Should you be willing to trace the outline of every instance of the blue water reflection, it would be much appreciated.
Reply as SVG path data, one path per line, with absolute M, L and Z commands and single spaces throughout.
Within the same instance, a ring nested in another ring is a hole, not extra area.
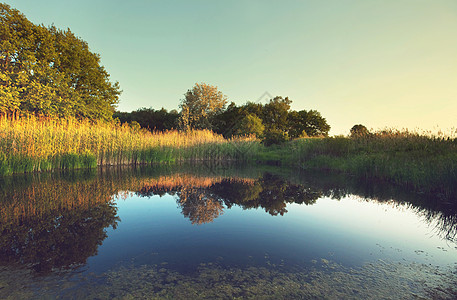
M 331 297 L 359 297 L 368 290 L 378 295 L 395 288 L 404 291 L 407 298 L 413 293 L 435 297 L 444 290 L 450 298 L 456 290 L 442 287 L 443 282 L 454 283 L 457 264 L 456 215 L 452 207 L 426 195 L 418 195 L 386 185 L 371 182 L 361 182 L 328 174 L 301 174 L 279 170 L 226 169 L 218 170 L 178 169 L 127 169 L 101 170 L 96 174 L 59 174 L 18 177 L 0 184 L 1 199 L 0 282 L 0 296 L 15 298 L 69 296 L 88 298 L 131 296 L 184 298 L 191 285 L 198 295 L 211 292 L 208 297 L 219 295 L 224 298 L 256 296 L 269 289 L 264 285 L 275 278 L 281 278 L 284 285 L 291 284 L 288 294 L 278 287 L 267 293 L 281 297 L 330 297 L 315 286 L 335 286 L 343 276 L 353 281 L 342 283 L 342 292 Z M 221 294 L 217 287 L 224 281 L 226 294 Z M 407 282 L 411 290 L 398 286 L 397 282 Z M 359 283 L 369 277 L 378 278 L 370 282 Z M 22 274 L 18 279 L 11 274 Z M 130 287 L 122 286 L 131 281 Z M 21 286 L 19 293 L 15 285 Z
M 89 260 L 90 271 L 105 271 L 120 263 L 137 265 L 166 263 L 182 271 L 195 268 L 201 263 L 216 261 L 224 265 L 247 265 L 282 264 L 294 266 L 310 263 L 314 260 L 323 258 L 336 261 L 345 265 L 356 266 L 371 260 L 384 259 L 407 260 L 438 265 L 446 265 L 457 261 L 457 249 L 454 243 L 442 239 L 437 235 L 433 235 L 429 224 L 421 224 L 421 217 L 403 205 L 394 207 L 389 203 L 364 202 L 354 197 L 349 197 L 338 201 L 327 198 L 320 199 L 311 206 L 300 204 L 292 204 L 288 206 L 288 212 L 282 216 L 272 216 L 259 209 L 244 210 L 236 206 L 225 210 L 223 214 L 210 223 L 194 225 L 187 219 L 183 217 L 176 205 L 176 196 L 165 195 L 146 198 L 135 196 L 116 201 L 121 222 L 116 230 L 109 230 L 108 237 L 100 248 L 98 255 Z M 384 214 L 376 217 L 377 212 Z M 389 218 L 384 223 L 382 218 Z

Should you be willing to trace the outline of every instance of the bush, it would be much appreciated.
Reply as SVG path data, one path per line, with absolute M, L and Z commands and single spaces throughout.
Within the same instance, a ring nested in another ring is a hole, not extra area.
M 253 114 L 248 114 L 241 120 L 236 130 L 236 135 L 243 136 L 255 135 L 256 137 L 260 137 L 263 135 L 265 127 L 262 123 L 262 121 L 260 118 Z
M 267 131 L 263 140 L 263 144 L 266 146 L 271 146 L 269 145 L 278 144 L 276 145 L 282 144 L 287 141 L 289 140 L 288 134 L 287 133 L 280 130 L 274 129 L 272 130 Z
M 354 125 L 350 130 L 350 136 L 354 138 L 361 137 L 365 137 L 370 135 L 370 133 L 368 129 L 363 125 L 361 124 L 356 124 L 358 125 Z

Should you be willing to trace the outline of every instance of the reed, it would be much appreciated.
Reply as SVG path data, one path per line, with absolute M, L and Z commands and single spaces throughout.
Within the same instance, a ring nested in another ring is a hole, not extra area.
M 293 154 L 289 159 L 298 162 L 300 166 L 309 169 L 324 169 L 340 171 L 362 177 L 380 179 L 411 187 L 413 189 L 424 192 L 456 193 L 457 179 L 457 139 L 448 137 L 432 136 L 404 130 L 383 130 L 370 135 L 356 138 L 340 137 L 317 139 L 304 139 L 295 141 L 288 146 Z
M 259 146 L 259 142 L 251 137 L 246 137 L 227 140 L 221 136 L 207 130 L 196 130 L 185 132 L 174 131 L 160 132 L 151 132 L 146 130 L 118 124 L 114 122 L 100 122 L 80 121 L 73 119 L 58 120 L 52 119 L 39 120 L 33 117 L 25 117 L 15 120 L 4 118 L 0 119 L 0 175 L 16 173 L 62 169 L 92 168 L 102 165 L 145 164 L 186 160 L 247 160 L 255 154 L 255 148 Z

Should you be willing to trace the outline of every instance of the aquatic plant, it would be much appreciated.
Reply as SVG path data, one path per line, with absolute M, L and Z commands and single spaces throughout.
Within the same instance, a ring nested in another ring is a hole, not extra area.
M 339 137 L 304 139 L 296 140 L 288 144 L 289 152 L 293 154 L 288 157 L 289 161 L 297 162 L 302 167 L 308 169 L 325 169 L 348 173 L 359 177 L 376 179 L 388 181 L 411 188 L 419 192 L 436 193 L 444 193 L 446 197 L 457 194 L 457 139 L 448 137 L 430 136 L 413 132 L 396 130 L 383 130 L 373 134 L 357 136 L 353 138 L 339 136 Z
M 53 279 L 43 282 L 45 289 L 33 289 L 33 279 L 29 273 L 5 269 L 0 271 L 0 285 L 6 288 L 1 292 L 16 299 L 45 298 L 55 294 L 65 298 L 74 299 L 193 299 L 384 299 L 393 297 L 397 299 L 455 299 L 457 292 L 455 287 L 456 275 L 452 270 L 422 264 L 406 262 L 374 261 L 355 268 L 350 268 L 323 258 L 311 261 L 311 267 L 297 266 L 292 268 L 282 265 L 274 265 L 266 261 L 264 265 L 255 265 L 243 267 L 228 267 L 215 262 L 201 263 L 194 272 L 182 273 L 173 269 L 165 262 L 160 264 L 136 266 L 132 265 L 122 266 L 108 271 L 101 276 L 90 275 L 71 281 Z
M 32 117 L 15 119 L 0 118 L 0 175 L 16 173 L 62 169 L 93 168 L 98 165 L 147 164 L 158 162 L 172 162 L 182 160 L 248 160 L 254 153 L 258 143 L 253 137 L 240 137 L 228 140 L 208 130 L 192 130 L 184 132 L 177 131 L 153 132 L 125 124 L 121 125 L 115 122 L 93 121 L 80 121 L 73 119 L 39 119 Z

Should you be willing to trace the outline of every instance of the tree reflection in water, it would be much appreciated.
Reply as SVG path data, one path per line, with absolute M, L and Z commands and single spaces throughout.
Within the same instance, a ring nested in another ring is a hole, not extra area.
M 322 192 L 309 187 L 305 187 L 299 184 L 292 184 L 279 176 L 266 173 L 261 177 L 257 179 L 238 178 L 202 177 L 185 176 L 178 174 L 174 177 L 161 177 L 155 180 L 152 180 L 149 186 L 144 186 L 137 194 L 141 196 L 163 195 L 165 193 L 178 196 L 178 204 L 181 209 L 184 216 L 190 219 L 193 224 L 202 224 L 211 222 L 223 213 L 224 207 L 228 208 L 237 205 L 245 209 L 251 209 L 262 208 L 272 216 L 283 215 L 287 212 L 286 205 L 292 203 L 296 203 L 309 205 L 315 203 L 318 198 L 322 196 Z
M 0 265 L 22 265 L 40 274 L 46 274 L 56 271 L 72 270 L 85 264 L 89 257 L 97 254 L 97 250 L 107 236 L 106 230 L 109 226 L 115 229 L 119 220 L 117 216 L 117 208 L 111 195 L 118 191 L 110 185 L 87 174 L 75 177 L 68 175 L 59 176 L 53 173 L 52 178 L 30 177 L 9 178 L 9 182 L 0 184 Z
M 95 255 L 98 247 L 107 236 L 105 228 L 110 227 L 116 228 L 117 223 L 116 208 L 111 202 L 97 204 L 84 210 L 77 209 L 35 217 L 24 220 L 17 224 L 7 224 L 1 227 L 0 250 L 0 256 L 2 263 L 13 264 L 19 263 L 27 266 L 39 273 L 44 274 L 56 270 L 73 269 L 85 264 L 88 257 Z
M 456 204 L 455 200 L 431 195 L 417 195 L 385 183 L 362 181 L 344 176 L 317 173 L 292 176 L 280 176 L 271 172 L 258 175 L 235 170 L 229 175 L 226 170 L 220 173 L 212 171 L 210 175 L 194 168 L 190 170 L 141 169 L 117 169 L 99 170 L 99 174 L 88 174 L 83 172 L 40 174 L 13 177 L 0 180 L 0 265 L 22 265 L 41 274 L 74 269 L 84 265 L 90 256 L 96 255 L 98 247 L 107 236 L 106 230 L 110 227 L 116 228 L 118 222 L 116 201 L 115 197 L 131 191 L 142 197 L 167 194 L 175 196 L 182 213 L 193 224 L 203 224 L 211 222 L 222 214 L 224 210 L 237 206 L 246 209 L 262 209 L 272 216 L 281 216 L 287 213 L 287 205 L 294 203 L 309 205 L 314 204 L 322 196 L 340 199 L 348 195 L 357 195 L 363 198 L 381 202 L 390 201 L 395 205 L 404 203 L 432 223 L 436 224 L 438 233 L 450 240 L 455 240 L 457 229 Z

